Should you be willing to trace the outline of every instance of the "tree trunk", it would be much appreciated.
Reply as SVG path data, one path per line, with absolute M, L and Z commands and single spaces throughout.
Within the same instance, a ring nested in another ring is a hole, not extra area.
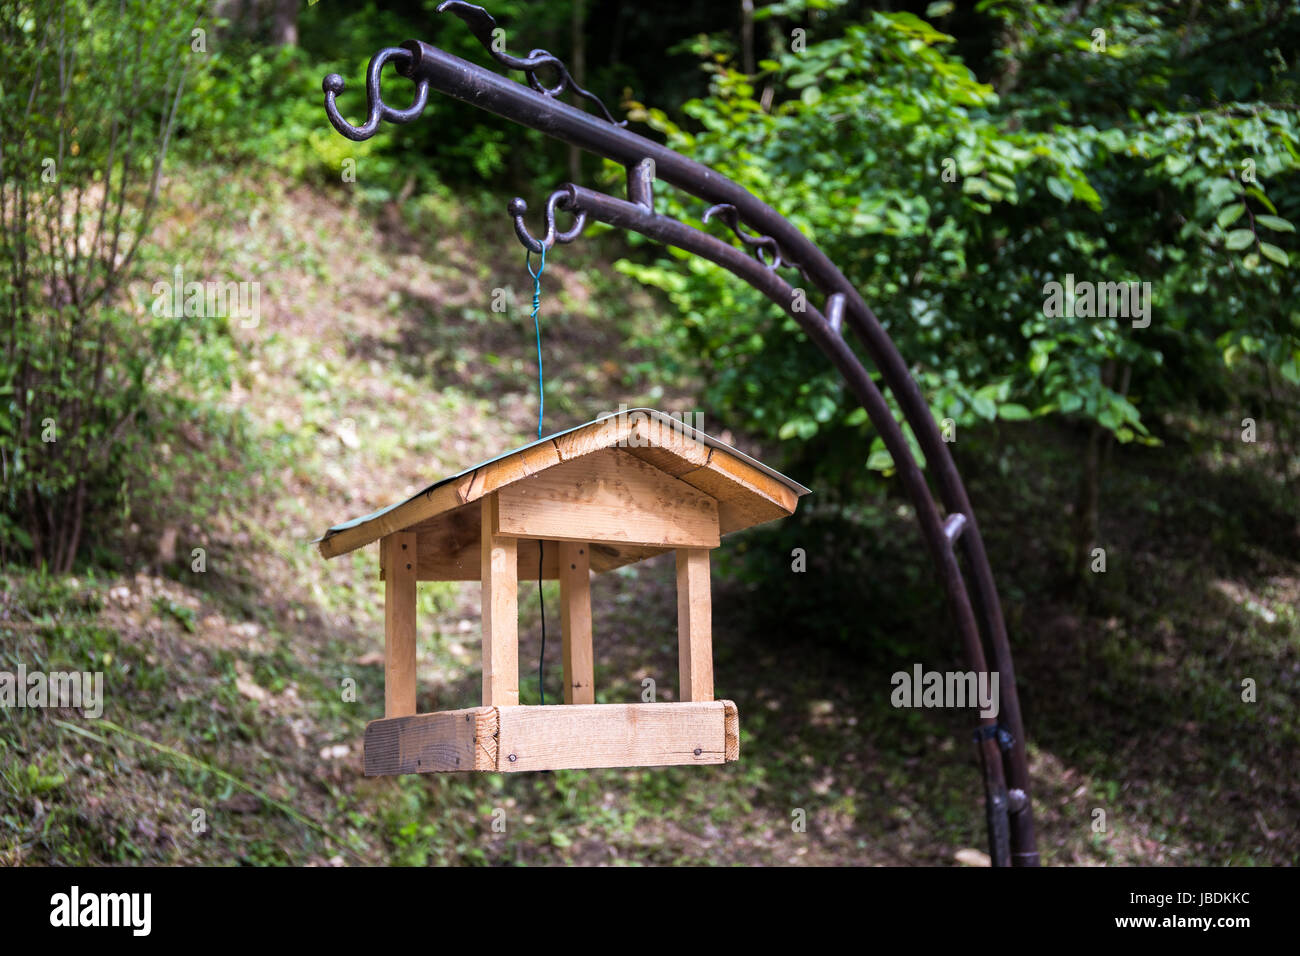
M 586 53 L 585 34 L 585 0 L 571 0 L 571 55 L 570 74 L 577 85 L 586 88 L 585 65 Z M 569 177 L 571 182 L 581 183 L 581 150 L 576 146 L 570 145 L 568 156 Z M 575 95 L 571 101 L 581 108 L 581 100 Z
M 1088 579 L 1092 558 L 1092 553 L 1099 536 L 1099 504 L 1101 441 L 1103 430 L 1099 424 L 1092 423 L 1089 428 L 1089 436 L 1083 458 L 1076 505 L 1074 537 L 1074 553 L 1071 565 L 1071 577 L 1075 587 L 1079 586 Z
M 1074 551 L 1070 571 L 1071 578 L 1076 589 L 1089 579 L 1091 571 L 1092 553 L 1099 540 L 1099 502 L 1104 430 L 1100 424 L 1092 422 L 1089 427 L 1088 439 L 1083 458 L 1075 512 Z M 1113 387 L 1116 373 L 1115 362 L 1111 360 L 1105 363 L 1101 372 L 1103 384 L 1109 389 Z
M 742 13 L 741 36 L 742 68 L 746 75 L 752 76 L 756 71 L 754 41 L 754 7 L 753 0 L 742 0 L 741 5 Z
M 1285 425 L 1291 411 L 1283 400 L 1279 399 L 1274 384 L 1274 380 L 1267 361 L 1261 358 L 1260 362 L 1268 394 L 1269 416 L 1272 427 L 1277 470 L 1285 486 L 1290 487 L 1292 483 L 1290 475 L 1290 464 L 1292 455 Z
M 74 501 L 72 523 L 69 531 L 67 548 L 63 560 L 63 566 L 59 569 L 62 574 L 69 574 L 73 570 L 80 545 L 85 504 L 86 490 L 86 483 L 84 478 L 78 480 Z
M 1126 363 L 1121 371 L 1119 394 L 1126 399 L 1129 391 L 1131 381 L 1132 365 Z M 1103 469 L 1109 466 L 1110 459 L 1115 441 L 1114 434 L 1108 434 L 1105 441 L 1101 464 Z
M 279 46 L 296 46 L 298 42 L 298 27 L 297 22 L 299 5 L 298 0 L 275 0 L 272 41 Z

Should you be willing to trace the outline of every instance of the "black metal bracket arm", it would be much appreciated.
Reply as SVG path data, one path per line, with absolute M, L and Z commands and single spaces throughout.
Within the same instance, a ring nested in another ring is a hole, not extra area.
M 551 194 L 546 201 L 543 239 L 537 239 L 529 231 L 523 217 L 528 208 L 526 201 L 518 196 L 507 205 L 517 237 L 527 250 L 536 253 L 553 248 L 557 244 L 568 244 L 580 236 L 585 225 L 586 209 L 574 208 L 573 184 L 567 184 Z M 706 210 L 701 220 L 706 223 L 714 217 L 721 219 L 744 244 L 749 247 L 762 265 L 770 270 L 791 266 L 807 277 L 801 266 L 786 259 L 777 243 L 770 237 L 751 234 L 741 227 L 737 210 L 729 204 L 717 204 Z M 652 181 L 647 160 L 628 170 L 628 199 L 653 213 Z M 566 232 L 557 229 L 555 212 L 559 209 L 575 213 L 575 224 Z M 842 295 L 834 322 L 837 332 L 842 324 Z
M 532 253 L 576 240 L 589 220 L 631 230 L 714 262 L 739 277 L 787 312 L 842 376 L 850 393 L 862 405 L 893 459 L 898 478 L 915 509 L 920 533 L 941 584 L 970 670 L 998 675 L 1002 713 L 985 721 L 976 741 L 984 787 L 990 854 L 994 865 L 1038 865 L 1025 735 L 1004 617 L 988 557 L 969 497 L 933 415 L 900 353 L 878 318 L 849 281 L 813 242 L 775 210 L 722 174 L 622 127 L 594 95 L 578 86 L 560 60 L 539 49 L 522 58 L 506 54 L 497 22 L 483 8 L 456 0 L 446 0 L 436 9 L 459 16 L 499 63 L 526 74 L 526 86 L 416 40 L 378 52 L 367 71 L 368 116 L 362 127 L 351 126 L 340 114 L 335 101 L 345 82 L 335 73 L 324 78 L 325 112 L 336 130 L 353 141 L 371 137 L 384 119 L 405 124 L 420 115 L 431 89 L 625 166 L 627 177 L 626 201 L 570 183 L 551 193 L 545 202 L 543 234 L 534 237 L 523 220 L 528 204 L 516 197 L 508 207 L 518 239 Z M 743 248 L 654 210 L 654 182 L 662 181 L 711 204 L 703 219 L 720 218 L 740 240 Z M 415 83 L 415 99 L 407 109 L 393 109 L 383 102 L 379 75 L 387 62 Z M 847 340 L 843 329 L 850 329 L 879 373 L 879 385 Z M 558 98 L 567 90 L 599 107 L 600 118 Z M 796 269 L 809 289 L 793 288 L 778 272 L 786 266 Z M 927 461 L 924 473 L 903 430 L 910 427 Z M 549 87 L 536 77 L 539 69 L 555 70 L 558 81 Z M 575 217 L 566 231 L 555 222 L 560 210 Z M 898 421 L 881 387 L 889 390 L 904 420 Z M 963 559 L 975 587 L 969 590 L 962 566 Z M 823 312 L 811 301 L 818 295 L 825 303 Z

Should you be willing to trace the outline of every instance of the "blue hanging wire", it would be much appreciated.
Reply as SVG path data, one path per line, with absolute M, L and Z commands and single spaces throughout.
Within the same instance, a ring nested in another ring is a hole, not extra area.
M 531 266 L 531 251 L 526 251 L 526 267 L 534 282 L 534 287 L 531 318 L 534 322 L 536 336 L 538 365 L 539 407 L 537 436 L 540 440 L 542 436 L 544 405 L 544 387 L 539 315 L 541 290 L 540 278 L 545 266 L 546 248 L 542 243 L 539 266 L 535 273 Z
M 533 297 L 531 318 L 534 322 L 537 348 L 538 368 L 539 405 L 537 436 L 539 440 L 543 437 L 544 387 L 539 315 L 541 290 L 540 278 L 545 266 L 546 247 L 542 243 L 539 266 L 534 273 L 531 264 L 531 251 L 526 251 L 526 268 L 534 281 Z M 539 657 L 538 681 L 541 704 L 545 706 L 545 695 L 543 677 L 546 639 L 545 618 L 545 607 L 543 587 L 543 542 L 539 539 L 538 585 L 541 619 L 541 649 Z

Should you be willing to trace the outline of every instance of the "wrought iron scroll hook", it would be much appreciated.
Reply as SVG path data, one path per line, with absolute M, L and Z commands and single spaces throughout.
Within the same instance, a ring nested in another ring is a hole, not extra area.
M 566 231 L 558 231 L 556 225 L 556 209 L 573 209 L 573 194 L 571 186 L 566 185 L 550 194 L 545 204 L 545 233 L 540 240 L 532 236 L 524 221 L 524 215 L 527 211 L 527 203 L 522 198 L 516 197 L 509 202 L 508 211 L 512 217 L 516 234 L 520 241 L 530 252 L 541 253 L 543 249 L 549 250 L 557 244 L 567 244 L 579 237 L 586 225 L 586 211 L 576 211 L 573 227 Z
M 598 96 L 578 85 L 563 62 L 544 49 L 532 49 L 526 58 L 513 56 L 504 50 L 501 40 L 504 34 L 488 11 L 480 6 L 459 0 L 444 0 L 436 8 L 437 13 L 449 12 L 461 19 L 492 57 L 508 69 L 525 73 L 528 85 L 534 90 L 549 98 L 554 98 L 569 90 L 579 97 L 593 104 L 608 122 L 619 127 L 626 127 L 626 121 L 617 121 Z M 557 79 L 554 86 L 547 86 L 537 76 L 538 70 L 544 68 L 554 69 Z
M 329 121 L 340 134 L 353 141 L 363 141 L 374 135 L 383 119 L 395 123 L 407 123 L 419 117 L 426 105 L 429 89 L 427 79 L 417 82 L 415 101 L 406 109 L 395 109 L 384 103 L 381 88 L 381 70 L 389 60 L 396 60 L 400 63 L 408 63 L 412 57 L 411 51 L 401 48 L 385 48 L 371 58 L 367 73 L 367 94 L 368 116 L 366 122 L 358 128 L 345 120 L 336 105 L 336 96 L 344 90 L 346 81 L 338 74 L 328 74 L 321 83 L 325 96 L 325 108 Z
M 774 271 L 783 267 L 794 267 L 804 274 L 802 266 L 790 260 L 783 252 L 776 240 L 768 236 L 750 234 L 741 227 L 739 213 L 734 205 L 724 203 L 712 206 L 703 214 L 703 222 L 708 223 L 715 215 L 723 221 L 743 243 L 753 249 L 755 257 L 767 268 Z

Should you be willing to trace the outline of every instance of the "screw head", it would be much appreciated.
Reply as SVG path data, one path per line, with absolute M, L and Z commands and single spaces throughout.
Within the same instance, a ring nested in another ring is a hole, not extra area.
M 508 755 L 508 760 L 511 762 L 516 762 L 517 758 L 517 755 L 512 753 Z
M 701 748 L 696 747 L 694 751 L 694 755 L 698 757 L 699 756 L 701 756 L 702 752 L 702 748 Z

